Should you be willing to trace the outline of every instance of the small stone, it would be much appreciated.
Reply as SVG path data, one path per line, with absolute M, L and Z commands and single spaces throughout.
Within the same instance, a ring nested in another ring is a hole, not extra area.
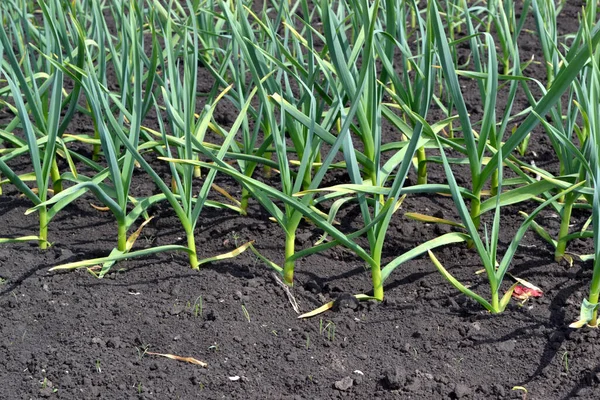
M 112 337 L 114 338 L 110 338 L 107 342 L 107 347 L 112 348 L 120 348 L 122 347 L 122 343 L 120 337 Z
M 180 285 L 174 285 L 171 289 L 170 293 L 171 295 L 176 297 L 176 296 L 180 295 L 182 290 Z
M 346 325 L 347 329 L 351 331 L 355 330 L 356 326 L 356 322 L 353 320 L 348 320 L 347 322 L 346 320 Z
M 40 397 L 47 398 L 53 395 L 53 388 L 48 386 L 43 388 L 39 390 Z
M 420 378 L 414 377 L 413 379 L 412 377 L 410 381 L 405 388 L 412 392 L 416 392 L 420 390 L 421 388 L 422 382 Z
M 257 224 L 253 227 L 258 231 L 261 232 L 265 232 L 267 230 L 267 226 L 266 225 L 261 223 L 262 224 Z
M 74 254 L 71 250 L 67 249 L 60 249 L 60 251 L 57 255 L 58 257 L 58 261 L 64 261 L 72 258 L 73 256 L 74 258 Z
M 322 290 L 321 286 L 315 281 L 317 280 L 310 280 L 304 285 L 304 289 L 314 294 L 320 293 Z
M 457 383 L 453 392 L 456 398 L 459 399 L 469 396 L 470 396 L 471 392 L 471 389 L 467 386 L 461 383 Z
M 366 306 L 369 311 L 372 311 L 376 309 L 380 304 L 380 302 L 376 300 L 369 300 L 367 301 L 366 302 Z
M 342 391 L 346 391 L 350 389 L 353 386 L 354 382 L 352 378 L 348 376 L 347 376 L 342 379 L 334 383 L 334 387 L 339 390 Z
M 211 295 L 206 295 L 203 300 L 203 302 L 208 303 L 215 303 L 217 301 L 215 297 Z
M 358 299 L 352 295 L 347 293 L 342 293 L 344 294 L 339 295 L 334 302 L 333 309 L 335 311 L 342 311 L 347 310 L 354 311 L 358 309 L 359 303 Z
M 503 386 L 499 384 L 493 384 L 493 391 L 499 396 L 497 397 L 504 398 L 505 396 L 505 390 Z
M 498 349 L 498 350 L 506 352 L 511 352 L 515 349 L 516 345 L 516 342 L 513 340 L 506 340 L 508 341 L 501 342 L 497 345 Z
M 397 300 L 389 297 L 386 297 L 383 302 L 385 306 L 389 306 L 394 307 L 398 305 L 397 302 Z
M 397 390 L 403 387 L 406 381 L 406 372 L 404 368 L 399 366 L 395 366 L 397 367 L 389 368 L 384 374 L 384 383 L 386 387 L 390 390 Z
M 343 291 L 341 287 L 337 285 L 329 286 L 331 285 L 327 284 L 323 287 L 323 289 L 325 292 L 334 293 L 342 293 Z
M 312 233 L 310 231 L 308 232 L 301 233 L 296 235 L 296 240 L 298 244 L 303 245 L 310 241 L 311 237 L 312 237 Z
M 433 348 L 431 342 L 429 341 L 425 341 L 423 344 L 423 349 L 424 349 L 426 353 L 428 353 L 432 352 Z
M 175 304 L 169 311 L 171 315 L 178 315 L 182 313 L 185 309 L 185 305 L 183 304 Z
M 249 288 L 257 288 L 261 286 L 262 285 L 261 281 L 257 278 L 253 278 L 255 279 L 250 279 L 247 283 Z
M 563 333 L 556 331 L 551 334 L 549 338 L 550 342 L 555 343 L 560 343 L 564 341 L 565 339 L 565 337 Z
M 70 388 L 73 387 L 73 382 L 71 376 L 67 375 L 64 375 L 60 380 L 59 386 L 66 388 Z
M 219 317 L 217 312 L 213 310 L 211 310 L 207 313 L 206 318 L 206 320 L 209 321 L 214 321 L 218 319 Z

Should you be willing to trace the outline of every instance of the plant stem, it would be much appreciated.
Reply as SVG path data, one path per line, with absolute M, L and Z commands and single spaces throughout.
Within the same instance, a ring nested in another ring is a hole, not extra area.
M 100 144 L 95 144 L 93 145 L 92 156 L 92 160 L 97 162 L 100 158 L 101 146 Z M 100 140 L 100 135 L 98 130 L 96 128 L 94 137 L 96 140 Z
M 59 193 L 63 190 L 62 182 L 61 184 L 60 178 L 61 178 L 56 159 L 55 157 L 52 162 L 52 166 L 50 170 L 51 178 L 51 179 L 53 183 L 53 187 L 54 195 L 55 195 Z
M 493 197 L 494 196 L 498 194 L 498 170 L 496 170 L 492 175 L 491 180 L 490 189 L 490 193 Z
M 47 240 L 48 227 L 47 208 L 43 206 L 39 211 L 39 248 L 43 250 L 47 249 L 47 245 L 48 241 Z
M 192 269 L 198 270 L 199 268 L 199 264 L 197 256 L 195 240 L 194 234 L 193 229 L 186 229 L 186 235 L 188 247 L 190 251 L 189 258 L 190 265 Z
M 248 215 L 247 214 L 248 207 L 249 203 L 249 199 L 251 196 L 250 192 L 244 187 L 242 187 L 242 192 L 241 196 L 240 205 L 241 214 L 244 216 Z
M 499 301 L 498 288 L 494 289 L 496 290 L 492 290 L 492 300 L 491 304 L 493 311 L 492 313 L 496 314 L 501 312 L 499 305 Z
M 286 234 L 285 243 L 285 259 L 283 271 L 284 283 L 290 286 L 293 286 L 294 273 L 295 267 L 295 260 L 289 258 L 295 253 L 295 242 L 296 230 L 294 227 L 293 231 L 291 228 Z
M 127 241 L 127 227 L 125 223 L 125 221 L 117 221 L 118 227 L 118 250 L 124 252 L 126 251 Z
M 373 254 L 373 259 L 374 263 L 371 267 L 371 273 L 373 288 L 373 297 L 380 301 L 383 301 L 384 295 L 383 285 L 381 273 L 381 253 L 382 252 L 378 251 Z
M 481 207 L 480 193 L 473 193 L 474 197 L 471 201 L 471 218 L 476 228 L 479 228 L 480 224 L 480 205 Z
M 569 232 L 569 225 L 570 223 L 573 205 L 576 198 L 572 193 L 566 195 L 561 217 L 561 224 L 559 232 L 558 240 L 555 252 L 555 261 L 560 262 L 564 257 L 565 252 L 567 243 L 566 237 Z
M 174 195 L 177 195 L 178 193 L 177 186 L 177 182 L 173 176 L 171 179 L 171 190 Z
M 422 147 L 418 149 L 417 148 L 416 156 L 417 154 L 418 170 L 418 177 L 417 184 L 427 184 L 427 171 L 426 156 L 425 149 L 426 148 Z
M 600 273 L 597 273 L 595 267 L 594 276 L 592 282 L 590 291 L 589 302 L 593 304 L 597 304 L 599 299 L 600 291 Z M 593 316 L 588 325 L 592 327 L 598 327 L 598 311 L 597 309 L 593 311 Z

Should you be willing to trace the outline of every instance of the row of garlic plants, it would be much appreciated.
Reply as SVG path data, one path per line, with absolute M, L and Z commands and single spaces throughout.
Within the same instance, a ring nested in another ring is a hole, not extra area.
M 584 301 L 577 326 L 596 325 L 600 283 L 598 203 L 599 154 L 598 43 L 600 39 L 595 1 L 588 1 L 582 12 L 580 30 L 562 38 L 558 33 L 557 18 L 561 7 L 550 0 L 526 0 L 518 14 L 514 2 L 453 0 L 425 2 L 415 0 L 267 1 L 260 7 L 241 0 L 189 0 L 185 2 L 150 0 L 111 1 L 7 0 L 0 5 L 0 16 L 6 29 L 0 32 L 0 106 L 13 118 L 0 128 L 0 188 L 9 182 L 28 198 L 39 218 L 38 235 L 0 239 L 4 242 L 38 240 L 41 249 L 49 246 L 48 227 L 53 218 L 86 192 L 92 192 L 114 216 L 117 223 L 116 246 L 108 256 L 54 267 L 68 269 L 103 264 L 98 276 L 103 277 L 118 260 L 167 251 L 186 252 L 191 268 L 251 250 L 292 286 L 297 259 L 342 245 L 364 261 L 371 273 L 372 293 L 356 295 L 360 299 L 384 299 L 384 284 L 394 270 L 411 259 L 427 253 L 439 271 L 455 287 L 494 314 L 505 310 L 516 284 L 502 290 L 502 284 L 525 232 L 531 227 L 555 249 L 555 260 L 574 261 L 566 246 L 574 238 L 591 238 L 596 253 L 579 257 L 595 264 L 589 299 Z M 231 252 L 201 260 L 196 249 L 195 229 L 205 207 L 216 207 L 246 215 L 251 198 L 259 203 L 285 233 L 283 265 L 268 260 L 249 242 Z M 414 213 L 406 216 L 426 222 L 449 224 L 456 228 L 388 261 L 383 258 L 388 229 L 405 196 L 427 193 L 451 194 L 461 221 L 451 221 Z M 435 248 L 456 244 L 476 250 L 489 282 L 489 295 L 478 294 L 459 281 L 435 258 Z M 179 220 L 188 242 L 134 250 L 134 242 L 149 219 L 149 209 L 158 202 L 167 202 Z M 549 137 L 561 168 L 558 176 L 522 161 L 530 135 L 537 126 Z M 546 77 L 530 77 L 518 49 L 527 18 L 533 19 L 546 70 Z M 500 256 L 501 207 L 529 202 L 538 202 Z M 324 232 L 320 240 L 307 248 L 297 251 L 296 233 L 304 218 Z M 339 211 L 349 207 L 359 208 L 363 226 L 354 232 L 342 231 L 335 219 Z M 562 217 L 559 235 L 553 238 L 534 218 L 550 207 Z M 136 168 L 156 184 L 156 194 L 138 197 L 130 185 Z M 462 81 L 471 83 L 479 95 L 483 111 L 480 119 L 468 113 Z M 215 185 L 216 174 L 226 174 L 240 183 L 241 195 L 239 199 Z M 68 128 L 78 114 L 93 123 L 94 135 L 72 134 Z M 592 210 L 582 231 L 569 232 L 573 208 Z M 228 124 L 218 122 L 213 114 L 222 101 L 237 109 L 237 117 Z M 447 183 L 428 182 L 427 169 L 432 163 L 443 165 Z M 198 70 L 207 70 L 215 81 L 208 93 L 198 93 Z M 468 164 L 471 186 L 460 186 L 454 177 L 456 164 Z M 340 169 L 348 175 L 348 182 L 328 187 L 322 183 Z M 526 98 L 530 105 L 524 112 L 513 111 L 516 98 Z M 268 186 L 257 176 L 277 174 L 279 184 Z M 466 62 L 457 55 L 464 44 L 470 53 Z M 170 178 L 165 181 L 158 168 L 167 164 Z M 224 196 L 222 203 L 208 198 L 214 190 Z M 384 137 L 384 127 L 393 127 L 395 138 Z M 480 222 L 485 213 L 491 213 L 491 227 Z M 506 104 L 496 103 L 499 91 L 506 92 Z M 415 185 L 407 184 L 410 172 L 418 178 Z M 429 112 L 434 104 L 442 113 Z M 157 126 L 148 122 L 154 114 Z

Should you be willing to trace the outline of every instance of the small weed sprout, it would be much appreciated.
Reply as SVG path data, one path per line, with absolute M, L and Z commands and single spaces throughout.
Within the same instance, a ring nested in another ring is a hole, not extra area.
M 234 245 L 236 248 L 239 247 L 239 240 L 241 237 L 238 232 L 234 231 L 231 232 L 231 237 L 233 241 Z
M 145 344 L 147 345 L 142 345 L 138 347 L 135 347 L 137 352 L 138 360 L 140 360 L 141 362 L 142 359 L 147 353 L 150 346 L 149 344 Z
M 569 374 L 569 366 L 568 351 L 564 351 L 563 355 L 562 356 L 563 365 L 565 373 Z
M 251 319 L 249 313 L 244 304 L 242 304 L 242 310 L 245 317 L 248 322 L 251 322 Z
M 156 238 L 156 236 L 152 235 L 144 235 L 144 239 L 147 245 L 151 245 L 155 242 Z
M 213 350 L 211 351 L 218 352 L 219 350 L 219 345 L 215 342 L 214 344 L 208 347 L 208 350 Z
M 47 389 L 45 388 L 50 387 L 53 394 L 58 392 L 58 388 L 52 387 L 54 385 L 46 378 L 48 377 L 44 377 L 44 379 L 40 382 L 42 390 L 43 389 Z
M 101 367 L 101 362 L 98 358 L 95 363 L 95 368 L 98 373 L 101 373 L 102 372 Z
M 203 318 L 203 300 L 202 296 L 198 296 L 195 301 L 193 306 L 193 310 L 192 311 L 194 316 L 196 317 L 200 316 L 200 318 Z
M 334 341 L 335 337 L 335 334 L 336 326 L 332 321 L 328 321 L 328 322 L 325 328 L 327 332 L 327 337 L 329 341 Z
M 322 336 L 323 332 L 323 320 L 324 319 L 320 318 L 319 323 L 319 335 Z
M 333 341 L 335 338 L 335 332 L 336 326 L 334 322 L 329 320 L 328 320 L 324 322 L 322 318 L 321 318 L 319 322 L 319 335 L 322 336 L 325 332 L 329 341 Z
M 309 349 L 310 345 L 310 336 L 307 332 L 306 337 L 306 342 L 305 346 L 307 350 Z

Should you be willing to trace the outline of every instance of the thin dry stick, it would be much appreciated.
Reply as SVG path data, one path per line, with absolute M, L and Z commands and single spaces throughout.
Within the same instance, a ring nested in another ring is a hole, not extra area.
M 272 276 L 275 281 L 283 288 L 288 298 L 288 299 L 294 310 L 297 314 L 300 314 L 299 307 L 297 302 L 290 289 L 288 285 L 284 284 L 280 278 L 274 273 L 272 273 Z
M 194 364 L 199 365 L 203 367 L 207 367 L 207 363 L 201 361 L 191 357 L 183 357 L 175 355 L 169 354 L 165 354 L 149 352 L 146 352 L 146 354 L 164 357 L 175 360 Z

